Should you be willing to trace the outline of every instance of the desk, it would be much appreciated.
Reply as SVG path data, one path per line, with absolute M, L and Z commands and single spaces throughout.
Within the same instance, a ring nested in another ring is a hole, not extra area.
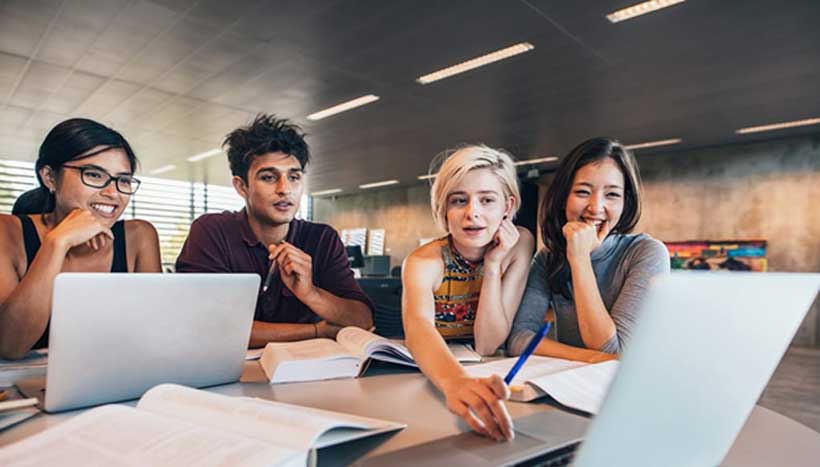
M 362 455 L 370 456 L 389 452 L 469 430 L 467 425 L 448 412 L 443 403 L 443 398 L 419 372 L 384 366 L 373 367 L 365 378 L 279 385 L 271 385 L 266 382 L 260 366 L 255 362 L 247 362 L 241 382 L 208 389 L 214 392 L 227 395 L 256 397 L 406 423 L 408 427 L 400 432 L 333 448 L 332 463 L 320 451 L 319 458 L 321 464 L 347 463 Z M 724 462 L 728 466 L 816 465 L 820 457 L 820 434 L 794 421 L 762 407 L 756 406 Z M 82 411 L 74 411 L 55 415 L 42 415 L 0 433 L 0 447 L 55 425 Z M 545 410 L 555 410 L 550 404 L 509 402 L 507 406 L 513 418 Z

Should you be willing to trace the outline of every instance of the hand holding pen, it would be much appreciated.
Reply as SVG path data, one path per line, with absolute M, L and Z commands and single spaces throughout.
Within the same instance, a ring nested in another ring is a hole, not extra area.
M 298 298 L 304 302 L 314 293 L 312 262 L 312 257 L 290 243 L 284 241 L 269 247 L 271 264 L 268 275 L 263 286 L 263 293 L 271 285 L 274 275 L 278 274 L 281 278 L 284 285 Z
M 273 279 L 278 271 L 276 256 L 274 253 L 277 249 L 278 245 L 280 245 L 285 241 L 280 241 L 280 242 L 269 245 L 269 256 L 270 264 L 267 275 L 264 281 L 262 288 L 262 293 L 266 293 L 271 284 Z

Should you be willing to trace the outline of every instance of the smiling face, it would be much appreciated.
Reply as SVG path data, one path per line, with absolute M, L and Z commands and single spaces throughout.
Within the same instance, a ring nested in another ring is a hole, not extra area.
M 608 234 L 617 224 L 621 217 L 624 206 L 624 177 L 616 162 L 609 157 L 600 161 L 587 164 L 583 166 L 576 172 L 567 200 L 565 213 L 567 221 L 573 221 L 584 222 L 595 226 L 599 233 Z
M 446 218 L 448 230 L 459 249 L 463 254 L 472 249 L 481 249 L 487 247 L 492 241 L 504 217 L 509 211 L 513 202 L 513 198 L 505 195 L 501 181 L 488 169 L 476 169 L 468 172 L 459 183 L 454 186 L 447 196 Z
M 87 210 L 100 219 L 103 224 L 110 228 L 122 214 L 132 196 L 118 192 L 116 183 L 113 179 L 105 188 L 96 188 L 88 186 L 83 182 L 81 171 L 77 169 L 66 167 L 61 168 L 56 173 L 46 166 L 41 173 L 45 186 L 55 192 L 55 214 L 60 220 L 74 209 L 78 208 Z M 68 161 L 65 166 L 89 168 L 86 178 L 97 177 L 102 181 L 108 176 L 132 175 L 131 167 L 124 149 L 113 148 L 88 157 L 81 157 Z M 96 147 L 87 152 L 92 153 L 103 147 Z
M 248 214 L 260 223 L 265 225 L 276 226 L 290 223 L 298 211 L 300 202 L 304 189 L 304 172 L 298 160 L 295 157 L 279 152 L 254 157 L 247 174 L 247 183 L 240 177 L 233 177 L 234 186 L 239 194 L 245 199 Z

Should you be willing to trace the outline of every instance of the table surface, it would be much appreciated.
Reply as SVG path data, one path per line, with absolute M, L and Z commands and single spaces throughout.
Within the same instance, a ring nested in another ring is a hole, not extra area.
M 467 425 L 447 410 L 443 402 L 443 396 L 417 371 L 381 365 L 370 368 L 364 378 L 272 385 L 267 382 L 257 361 L 247 361 L 240 383 L 212 387 L 207 390 L 226 395 L 255 397 L 405 423 L 408 427 L 396 433 L 383 435 L 332 448 L 332 455 L 319 453 L 320 464 L 344 464 L 363 456 L 378 455 L 470 430 Z M 722 465 L 735 466 L 809 465 L 816 466 L 820 463 L 820 434 L 792 420 L 760 406 L 756 406 L 740 433 Z M 54 415 L 44 414 L 0 432 L 0 447 L 24 438 L 62 422 L 83 411 L 79 410 Z M 513 418 L 556 408 L 545 402 L 508 402 L 507 406 Z

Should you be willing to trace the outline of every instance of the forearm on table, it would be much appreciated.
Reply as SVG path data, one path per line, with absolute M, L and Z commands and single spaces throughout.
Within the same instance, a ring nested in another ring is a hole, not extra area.
M 341 326 L 355 326 L 364 329 L 368 329 L 373 326 L 372 313 L 368 305 L 361 301 L 353 299 L 348 299 L 339 297 L 319 287 L 314 287 L 313 293 L 302 302 L 323 319 L 331 323 Z
M 608 343 L 616 333 L 616 327 L 603 302 L 591 262 L 589 258 L 574 260 L 570 261 L 574 299 L 579 330 L 582 339 L 586 347 L 593 349 L 600 349 Z
M 576 347 L 558 342 L 549 338 L 545 338 L 539 343 L 534 352 L 537 355 L 559 358 L 576 361 L 593 362 L 607 360 L 615 358 L 615 355 L 595 350 Z
M 256 348 L 263 347 L 269 342 L 281 342 L 311 339 L 317 337 L 317 328 L 315 324 L 311 323 L 272 323 L 254 320 L 253 322 L 249 344 L 249 348 Z

